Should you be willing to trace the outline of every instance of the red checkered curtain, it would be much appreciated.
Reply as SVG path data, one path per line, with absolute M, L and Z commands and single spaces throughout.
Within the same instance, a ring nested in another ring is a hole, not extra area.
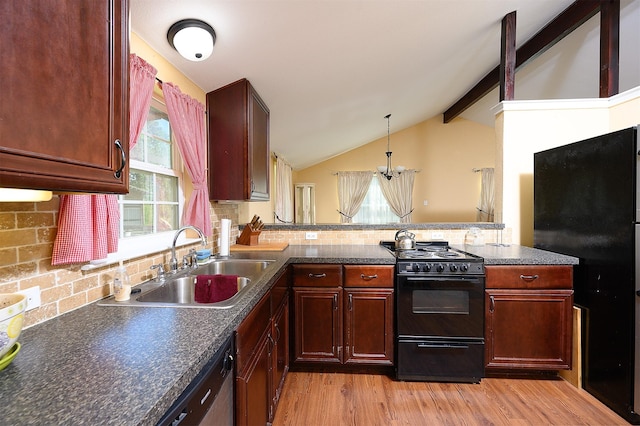
M 191 225 L 200 228 L 207 237 L 212 236 L 212 230 L 209 207 L 210 208 L 206 169 L 207 154 L 206 145 L 205 110 L 204 105 L 187 95 L 182 93 L 178 87 L 170 83 L 163 83 L 163 93 L 167 108 L 170 123 L 175 135 L 176 141 L 188 173 L 193 183 L 193 191 L 183 212 L 182 219 L 182 225 Z
M 52 265 L 68 264 L 88 261 L 105 258 L 107 254 L 118 251 L 119 229 L 119 208 L 116 195 L 97 194 L 61 195 L 60 200 L 58 224 L 58 231 L 54 244 L 52 256 Z M 150 106 L 157 70 L 135 54 L 130 54 L 130 106 L 129 147 L 133 148 L 146 120 Z

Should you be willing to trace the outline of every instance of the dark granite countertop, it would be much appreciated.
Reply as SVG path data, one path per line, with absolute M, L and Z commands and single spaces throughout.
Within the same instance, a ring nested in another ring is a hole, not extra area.
M 574 257 L 528 247 L 519 245 L 503 245 L 487 244 L 482 246 L 460 245 L 451 245 L 453 247 L 484 258 L 485 265 L 575 265 L 579 263 L 579 259 Z
M 265 293 L 288 264 L 293 263 L 394 264 L 396 259 L 389 251 L 377 245 L 369 246 L 354 245 L 338 246 L 317 245 L 313 246 L 291 246 L 282 252 L 257 252 L 234 254 L 235 257 L 275 260 L 265 273 L 233 308 L 225 310 L 205 309 L 99 306 L 95 303 L 24 330 L 20 338 L 22 348 L 13 363 L 0 373 L 0 396 L 3 402 L 2 423 L 14 425 L 44 424 L 105 425 L 154 425 Z M 499 247 L 487 246 L 456 246 L 485 258 L 485 264 L 575 264 L 577 259 L 520 246 Z
M 376 246 L 292 246 L 281 252 L 256 252 L 233 255 L 237 257 L 276 260 L 233 309 L 224 310 L 206 309 L 99 306 L 94 303 L 24 330 L 19 340 L 22 347 L 15 360 L 0 373 L 1 423 L 10 425 L 59 424 L 88 425 L 154 425 L 272 285 L 281 270 L 291 263 L 393 264 L 396 260 L 386 249 Z
M 476 227 L 482 229 L 504 229 L 505 225 L 501 223 L 483 222 L 454 222 L 450 223 L 444 222 L 440 223 L 434 222 L 430 223 L 401 223 L 379 224 L 347 224 L 333 223 L 311 224 L 301 224 L 297 223 L 287 224 L 265 224 L 264 231 L 274 230 L 297 231 L 307 230 L 330 231 L 339 230 L 337 231 L 350 230 L 398 230 L 402 229 L 415 230 L 427 230 L 431 229 L 438 230 L 461 229 L 468 229 L 472 227 Z M 245 224 L 241 224 L 238 229 L 243 229 Z

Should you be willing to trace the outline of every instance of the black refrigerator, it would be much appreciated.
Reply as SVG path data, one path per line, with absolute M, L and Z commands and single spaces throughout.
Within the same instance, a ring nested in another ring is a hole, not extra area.
M 640 227 L 638 126 L 539 152 L 534 154 L 534 247 L 580 258 L 574 272 L 574 304 L 581 308 L 582 370 L 583 388 L 631 423 L 640 425 L 640 324 L 640 271 Z

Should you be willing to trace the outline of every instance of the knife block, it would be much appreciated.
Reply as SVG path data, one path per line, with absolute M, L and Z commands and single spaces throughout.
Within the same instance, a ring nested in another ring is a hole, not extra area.
M 262 231 L 256 231 L 252 230 L 248 223 L 244 228 L 241 234 L 237 239 L 237 244 L 243 245 L 247 245 L 251 246 L 259 244 L 259 236 Z

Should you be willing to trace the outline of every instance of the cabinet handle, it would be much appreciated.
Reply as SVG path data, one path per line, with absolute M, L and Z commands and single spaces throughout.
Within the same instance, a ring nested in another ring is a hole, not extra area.
M 348 310 L 351 311 L 352 311 L 353 299 L 353 295 L 351 294 L 349 294 L 348 299 Z
M 336 310 L 337 310 L 338 306 L 337 305 L 337 296 L 338 298 L 337 294 L 334 294 L 333 297 L 333 309 Z
M 326 277 L 326 273 L 317 274 L 309 273 L 309 278 L 324 278 Z
M 121 164 L 119 169 L 114 172 L 114 176 L 118 179 L 120 179 L 122 172 L 126 165 L 126 154 L 123 148 L 119 139 L 116 139 L 115 143 L 116 147 L 120 150 L 121 156 Z
M 540 277 L 536 274 L 537 275 L 520 275 L 520 279 L 524 280 L 525 281 L 530 282 L 535 280 L 539 278 Z
M 368 281 L 379 278 L 378 277 L 377 274 L 371 275 L 367 275 L 361 274 L 361 279 L 366 280 L 364 281 Z
M 490 312 L 494 312 L 495 308 L 495 301 L 494 296 L 490 296 L 490 306 L 489 308 Z
M 276 337 L 276 342 L 278 342 L 280 341 L 280 337 L 281 333 L 278 325 L 277 323 L 273 325 L 275 325 Z

